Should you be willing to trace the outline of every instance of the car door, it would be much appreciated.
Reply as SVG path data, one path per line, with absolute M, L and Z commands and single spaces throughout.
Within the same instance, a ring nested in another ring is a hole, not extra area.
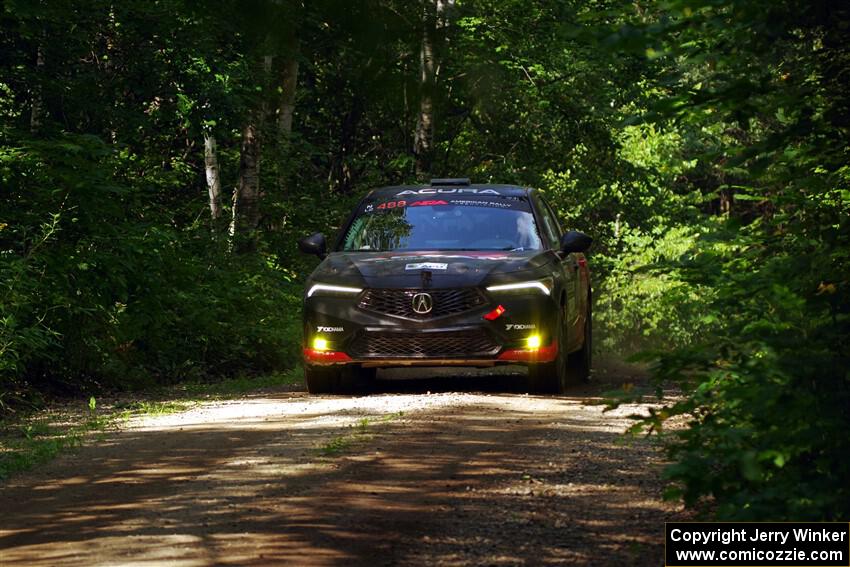
M 565 287 L 567 292 L 568 332 L 571 349 L 579 347 L 583 338 L 584 320 L 587 307 L 586 276 L 584 269 L 586 262 L 583 254 L 572 253 L 564 257 L 561 263 L 565 279 Z M 541 211 L 541 219 L 544 225 L 544 231 L 554 234 L 554 247 L 559 249 L 562 230 L 555 214 L 550 205 L 544 199 L 540 197 Z

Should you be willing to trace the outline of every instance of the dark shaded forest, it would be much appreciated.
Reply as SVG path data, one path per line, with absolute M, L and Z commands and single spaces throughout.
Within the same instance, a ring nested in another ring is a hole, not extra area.
M 297 256 L 296 239 L 315 231 L 333 233 L 367 188 L 447 176 L 538 187 L 546 194 L 567 226 L 592 234 L 597 355 L 634 355 L 652 364 L 659 383 L 676 383 L 686 394 L 634 428 L 663 434 L 671 458 L 669 495 L 713 518 L 757 520 L 846 519 L 850 509 L 850 206 L 850 6 L 832 1 L 705 0 L 546 2 L 530 0 L 319 1 L 261 0 L 200 3 L 181 0 L 3 0 L 0 19 L 0 408 L 5 414 L 53 395 L 145 388 L 182 381 L 267 372 L 295 366 L 300 352 L 301 284 L 316 260 Z M 665 421 L 683 418 L 688 426 L 665 434 Z

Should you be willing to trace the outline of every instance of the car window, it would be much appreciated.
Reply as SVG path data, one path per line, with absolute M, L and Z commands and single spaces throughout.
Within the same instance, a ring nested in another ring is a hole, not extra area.
M 387 200 L 376 199 L 362 203 L 342 242 L 341 250 L 350 251 L 429 250 L 542 250 L 541 239 L 528 201 L 524 198 L 462 196 L 462 198 L 429 196 L 404 199 L 393 197 Z
M 553 247 L 557 247 L 560 239 L 561 231 L 556 219 L 549 205 L 541 198 L 539 201 L 541 205 L 540 210 L 541 221 L 543 225 L 543 229 Z
M 558 240 L 563 233 L 563 228 L 558 219 L 558 216 L 547 200 L 541 199 L 546 209 L 550 214 L 558 235 Z

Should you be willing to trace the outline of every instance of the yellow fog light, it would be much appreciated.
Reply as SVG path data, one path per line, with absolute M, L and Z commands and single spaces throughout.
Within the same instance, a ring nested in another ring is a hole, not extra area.
M 526 344 L 527 348 L 538 348 L 541 346 L 542 342 L 540 335 L 530 335 L 526 340 Z
M 314 350 L 321 351 L 325 351 L 329 349 L 328 342 L 326 339 L 319 337 L 315 337 L 312 344 Z

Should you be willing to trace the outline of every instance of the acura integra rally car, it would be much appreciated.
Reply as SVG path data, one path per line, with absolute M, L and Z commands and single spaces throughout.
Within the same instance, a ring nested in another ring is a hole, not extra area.
M 374 379 L 376 368 L 411 366 L 460 366 L 483 367 L 513 363 L 528 366 L 528 388 L 535 392 L 561 392 L 572 382 L 588 379 L 591 365 L 591 295 L 589 271 L 584 254 L 593 239 L 577 231 L 563 232 L 551 207 L 536 190 L 512 185 L 471 184 L 468 179 L 434 179 L 429 185 L 388 187 L 370 191 L 354 210 L 329 251 L 324 234 L 318 233 L 299 241 L 300 249 L 323 260 L 306 281 L 304 300 L 304 373 L 310 393 L 353 391 Z

